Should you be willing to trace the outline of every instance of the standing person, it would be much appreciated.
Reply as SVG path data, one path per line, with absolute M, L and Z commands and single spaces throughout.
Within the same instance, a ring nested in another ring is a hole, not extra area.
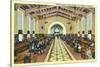
M 33 41 L 32 46 L 32 52 L 34 52 L 35 47 L 35 43 Z
M 32 44 L 33 46 L 32 41 L 32 39 L 30 39 L 29 46 L 29 50 L 31 53 L 32 49 Z
M 77 40 L 75 43 L 75 47 L 74 48 L 77 53 L 78 44 Z
M 76 46 L 75 45 L 75 40 L 73 38 L 72 47 Z

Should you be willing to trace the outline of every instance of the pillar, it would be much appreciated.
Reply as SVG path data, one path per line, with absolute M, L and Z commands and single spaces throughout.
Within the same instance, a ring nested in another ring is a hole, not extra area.
M 73 28 L 73 33 L 76 34 L 77 32 L 77 20 L 76 20 L 72 23 L 74 23 Z
M 95 34 L 95 13 L 93 13 L 92 16 L 92 33 Z
M 85 16 L 85 34 L 88 34 L 88 25 L 87 16 Z
M 82 20 L 81 22 L 82 19 L 80 17 L 79 22 L 80 34 L 82 34 Z
M 29 26 L 30 34 L 32 34 L 32 16 L 30 14 L 30 19 Z
M 17 8 L 14 12 L 14 34 L 18 34 L 18 13 Z
M 23 16 L 22 26 L 23 34 L 27 34 L 26 22 L 26 16 L 24 11 L 22 18 Z
M 35 18 L 35 33 L 39 33 L 39 20 L 38 16 L 33 17 Z

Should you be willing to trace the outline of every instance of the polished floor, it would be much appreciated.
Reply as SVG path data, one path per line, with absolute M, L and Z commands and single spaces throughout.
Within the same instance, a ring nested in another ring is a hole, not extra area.
M 59 61 L 65 61 L 72 60 L 70 55 L 68 53 L 65 47 L 63 46 L 65 45 L 63 41 L 59 38 L 55 37 L 55 40 L 52 42 L 55 42 L 51 44 L 53 44 L 51 52 L 49 56 L 50 56 L 48 59 L 48 61 L 52 62 Z

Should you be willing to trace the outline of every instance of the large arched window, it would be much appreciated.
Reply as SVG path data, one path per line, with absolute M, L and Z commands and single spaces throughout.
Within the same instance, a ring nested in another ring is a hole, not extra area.
M 18 30 L 22 30 L 22 14 L 19 14 L 18 12 Z
M 88 15 L 88 37 L 91 41 L 92 38 L 92 34 L 91 36 L 92 32 L 92 13 Z
M 92 12 L 88 17 L 88 30 L 92 30 Z
M 80 23 L 78 19 L 77 24 L 77 32 L 81 31 L 80 30 L 80 24 L 79 26 Z
M 82 31 L 85 31 L 85 17 L 82 17 Z
M 17 15 L 18 19 L 18 41 L 21 42 L 23 41 L 23 37 L 22 30 L 22 14 L 20 10 L 18 8 L 18 14 L 17 12 L 18 17 Z

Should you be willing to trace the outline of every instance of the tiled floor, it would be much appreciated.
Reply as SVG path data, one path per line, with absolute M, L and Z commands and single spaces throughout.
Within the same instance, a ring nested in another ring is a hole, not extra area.
M 49 60 L 50 62 L 61 61 L 66 61 L 71 60 L 71 59 L 66 50 L 65 47 L 64 47 L 61 39 L 56 37 L 54 43 L 54 45 L 51 52 Z

